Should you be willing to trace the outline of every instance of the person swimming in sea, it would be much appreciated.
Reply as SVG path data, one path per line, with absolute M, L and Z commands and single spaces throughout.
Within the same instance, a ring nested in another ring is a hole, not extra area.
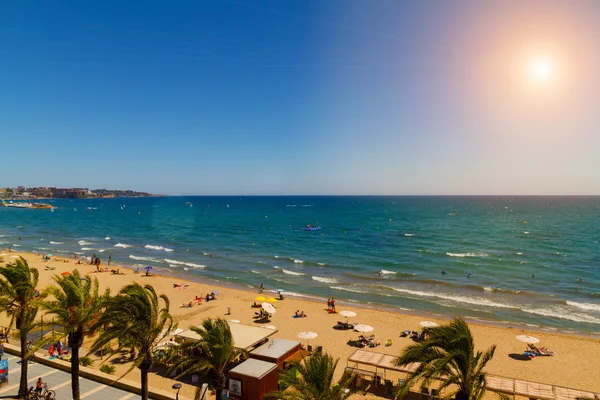
M 466 276 L 469 278 L 473 277 L 472 276 L 472 273 L 470 273 Z
M 442 270 L 442 274 L 444 275 L 449 273 L 445 270 Z
M 383 274 L 383 270 L 380 270 L 378 274 L 380 276 L 384 275 Z

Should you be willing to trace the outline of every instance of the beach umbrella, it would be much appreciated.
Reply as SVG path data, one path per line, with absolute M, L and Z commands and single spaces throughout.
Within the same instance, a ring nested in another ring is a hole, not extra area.
M 374 330 L 374 328 L 368 325 L 360 324 L 354 326 L 354 330 L 358 332 L 365 333 L 370 332 Z
M 184 332 L 184 330 L 180 328 L 178 328 L 174 330 L 169 333 L 174 336 L 179 334 L 183 332 Z
M 146 266 L 145 269 L 148 270 L 152 269 L 152 266 Z
M 64 272 L 62 272 L 61 275 L 63 276 L 70 275 L 70 272 L 66 271 Z
M 438 327 L 439 325 L 436 323 L 429 321 L 421 321 L 420 323 L 421 327 L 428 328 Z
M 270 297 L 272 298 L 267 299 L 266 301 L 269 303 L 276 303 L 277 301 L 277 299 Z
M 525 335 L 519 335 L 515 337 L 518 340 L 525 343 L 534 344 L 539 342 L 539 339 L 536 338 L 531 336 Z
M 212 292 L 211 293 L 215 295 L 219 295 L 219 292 L 216 290 L 212 290 Z
M 357 316 L 357 313 L 352 311 L 344 310 L 342 311 L 340 311 L 339 314 L 347 318 L 349 317 L 353 317 Z
M 260 301 L 263 302 L 267 299 L 263 296 L 259 296 L 255 298 L 256 301 Z
M 316 338 L 318 335 L 317 333 L 308 331 L 309 332 L 300 332 L 297 336 L 298 338 L 307 340 L 307 347 L 308 345 L 308 340 Z
M 240 322 L 240 320 L 234 319 L 229 319 L 231 320 L 227 320 L 227 322 L 239 324 Z
M 51 257 L 54 255 L 50 254 L 46 254 L 46 257 Z
M 278 329 L 274 326 L 272 325 L 264 325 L 259 327 L 272 330 L 274 330 Z
M 267 313 L 271 314 L 275 314 L 276 312 L 276 310 L 272 304 L 265 302 L 263 304 L 262 302 L 262 307 Z

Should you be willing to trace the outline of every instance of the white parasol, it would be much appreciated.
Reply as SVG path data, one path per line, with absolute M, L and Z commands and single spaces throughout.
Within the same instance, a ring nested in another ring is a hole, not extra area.
M 227 322 L 239 324 L 240 322 L 240 320 L 234 319 L 229 319 L 231 320 L 227 320 Z
M 359 325 L 355 325 L 354 328 L 355 331 L 365 333 L 370 332 L 374 330 L 374 328 L 368 325 L 360 324 Z
M 278 329 L 274 326 L 272 325 L 263 325 L 259 327 L 272 330 L 274 330 Z
M 297 335 L 298 338 L 307 340 L 307 348 L 308 346 L 308 340 L 316 338 L 318 335 L 317 333 L 308 331 L 309 332 L 302 332 Z
M 344 310 L 345 311 L 340 311 L 339 314 L 347 318 L 349 317 L 353 317 L 357 316 L 357 313 L 352 311 Z
M 272 304 L 265 302 L 262 303 L 262 307 L 267 313 L 271 314 L 275 314 L 276 313 L 276 309 L 275 308 Z
M 421 321 L 420 323 L 421 327 L 428 328 L 438 327 L 439 325 L 437 323 L 429 321 Z
M 519 335 L 515 337 L 517 338 L 516 339 L 522 342 L 527 343 L 534 344 L 539 342 L 539 339 L 536 338 L 531 336 L 525 335 Z

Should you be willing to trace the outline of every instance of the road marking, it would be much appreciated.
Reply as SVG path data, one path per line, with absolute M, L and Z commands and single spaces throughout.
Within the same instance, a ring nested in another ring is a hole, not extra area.
M 20 369 L 21 364 L 18 364 L 17 367 L 9 371 L 9 375 L 15 373 L 15 372 L 19 372 L 21 371 L 21 367 Z M 34 363 L 30 363 L 28 369 L 29 371 L 29 368 L 35 365 L 39 365 L 41 364 Z
M 57 385 L 54 386 L 48 389 L 52 390 L 57 390 L 70 384 L 71 383 L 71 379 L 69 378 L 68 380 L 58 385 Z
M 59 370 L 52 370 L 48 372 L 40 375 L 36 374 L 35 377 L 28 380 L 28 384 L 31 383 L 35 382 L 39 377 L 45 377 L 53 374 L 59 372 Z M 0 389 L 0 393 L 3 393 L 17 388 L 21 385 L 20 384 L 16 384 L 11 386 Z
M 137 395 L 133 393 L 130 393 L 120 398 L 119 400 L 127 400 Z
M 97 392 L 106 388 L 106 385 L 100 384 L 99 386 L 81 395 L 80 398 L 83 399 Z

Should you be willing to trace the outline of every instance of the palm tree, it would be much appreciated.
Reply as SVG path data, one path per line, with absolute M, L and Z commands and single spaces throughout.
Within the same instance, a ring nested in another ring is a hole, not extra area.
M 0 268 L 0 312 L 6 312 L 10 319 L 9 327 L 14 324 L 19 333 L 22 360 L 21 365 L 21 372 L 18 396 L 21 398 L 26 397 L 28 389 L 27 385 L 28 365 L 31 354 L 28 354 L 27 345 L 27 335 L 34 327 L 34 323 L 38 310 L 38 306 L 36 296 L 39 273 L 36 268 L 30 268 L 24 258 L 20 257 L 14 263 L 10 263 Z
M 485 352 L 475 351 L 473 338 L 470 330 L 465 321 L 458 317 L 454 321 L 442 326 L 427 328 L 424 331 L 426 339 L 420 343 L 409 346 L 394 362 L 398 366 L 413 363 L 420 363 L 414 372 L 409 374 L 407 380 L 398 393 L 396 399 L 402 399 L 414 385 L 421 381 L 421 388 L 428 388 L 433 380 L 441 379 L 440 392 L 447 387 L 453 386 L 458 389 L 445 397 L 455 396 L 456 400 L 480 400 L 486 390 L 486 375 L 482 370 L 493 357 L 496 348 L 495 344 Z
M 79 272 L 75 270 L 71 275 L 53 277 L 58 286 L 51 286 L 45 290 L 45 294 L 52 296 L 54 300 L 45 301 L 40 304 L 43 309 L 56 316 L 56 323 L 64 328 L 58 336 L 62 337 L 67 336 L 68 344 L 72 351 L 71 360 L 72 396 L 74 400 L 79 400 L 80 396 L 79 379 L 79 350 L 83 343 L 84 336 L 89 335 L 91 326 L 98 318 L 99 314 L 110 294 L 110 289 L 106 290 L 103 296 L 99 296 L 99 284 L 97 278 L 92 279 L 89 275 L 81 279 Z M 51 340 L 57 340 L 56 336 L 52 336 Z
M 199 335 L 200 339 L 184 343 L 179 347 L 183 355 L 168 371 L 172 371 L 182 369 L 182 373 L 177 378 L 186 375 L 196 373 L 204 377 L 211 387 L 216 390 L 216 398 L 221 399 L 223 390 L 226 384 L 226 373 L 233 364 L 239 362 L 240 358 L 247 356 L 245 351 L 236 349 L 231 331 L 228 322 L 220 318 L 215 319 L 205 319 L 200 326 L 189 328 L 194 332 Z M 200 399 L 201 388 L 197 387 L 195 399 Z
M 321 351 L 317 351 L 309 357 L 300 362 L 296 362 L 291 365 L 296 368 L 292 368 L 280 375 L 279 380 L 280 385 L 287 388 L 285 391 L 280 391 L 272 392 L 266 395 L 264 399 L 301 400 L 343 400 L 356 390 L 352 386 L 352 382 L 355 377 L 351 374 L 345 373 L 337 383 L 334 383 L 333 376 L 339 359 L 334 360 L 333 357 Z
M 113 355 L 128 349 L 133 358 L 133 362 L 131 367 L 126 373 L 130 372 L 135 366 L 141 370 L 141 394 L 143 400 L 148 400 L 148 372 L 152 365 L 152 355 L 156 351 L 158 344 L 166 338 L 175 327 L 172 317 L 169 313 L 169 298 L 162 293 L 159 297 L 151 285 L 141 285 L 137 283 L 131 283 L 121 289 L 117 296 L 110 298 L 106 303 L 106 309 L 91 329 L 94 330 L 102 328 L 101 332 L 89 351 L 94 352 L 104 348 L 116 339 L 118 343 L 117 349 L 112 352 Z M 161 308 L 159 299 L 164 300 L 165 306 Z

